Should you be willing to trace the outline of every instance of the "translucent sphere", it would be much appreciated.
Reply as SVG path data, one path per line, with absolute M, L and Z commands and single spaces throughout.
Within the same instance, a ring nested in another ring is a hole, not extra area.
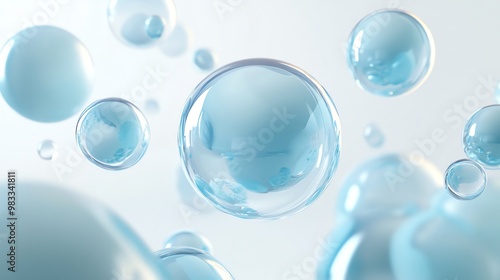
M 215 65 L 215 61 L 213 55 L 211 51 L 207 49 L 200 49 L 195 52 L 194 58 L 194 62 L 196 66 L 200 69 L 205 71 L 212 70 Z
M 170 35 L 159 47 L 164 54 L 168 56 L 174 57 L 178 56 L 182 54 L 189 48 L 190 42 L 190 37 L 187 29 L 183 24 L 177 23 L 174 29 Z
M 286 63 L 269 59 L 251 59 L 236 62 L 219 69 L 203 80 L 188 100 L 181 119 L 179 138 L 181 156 L 192 183 L 211 203 L 221 210 L 237 217 L 271 219 L 285 216 L 301 210 L 311 203 L 322 193 L 337 167 L 340 150 L 340 125 L 337 112 L 329 96 L 320 84 L 299 68 Z
M 161 265 L 163 266 L 167 279 L 186 280 L 197 280 L 201 279 L 206 280 L 232 280 L 234 279 L 227 269 L 211 256 L 205 252 L 191 248 L 174 248 L 170 249 L 159 250 L 156 254 L 161 260 Z
M 94 69 L 92 59 L 86 47 L 72 34 L 62 29 L 51 26 L 33 26 L 21 31 L 8 40 L 0 52 L 0 90 L 5 100 L 11 108 L 21 115 L 32 120 L 42 122 L 57 122 L 68 118 L 80 111 L 91 92 L 91 84 L 94 74 Z
M 108 98 L 93 103 L 84 110 L 78 121 L 76 132 L 76 136 L 77 142 L 82 152 L 91 162 L 104 169 L 117 170 L 125 169 L 131 167 L 139 161 L 145 153 L 149 143 L 150 132 L 148 124 L 144 116 L 140 110 L 131 103 L 125 100 L 117 98 Z
M 127 44 L 140 47 L 145 46 L 150 46 L 166 39 L 174 29 L 176 20 L 176 16 L 175 7 L 172 0 L 111 0 L 108 9 L 108 20 L 111 30 L 118 39 Z
M 15 273 L 8 270 L 7 256 L 3 257 L 3 267 L 0 271 L 0 279 L 5 280 L 49 279 L 54 280 L 82 280 L 97 279 L 120 280 L 138 279 L 159 280 L 171 279 L 166 277 L 158 263 L 158 260 L 148 247 L 122 219 L 101 204 L 78 193 L 74 193 L 67 188 L 59 188 L 38 183 L 18 180 L 18 190 L 22 190 L 21 199 L 24 207 L 16 207 L 16 215 L 19 220 L 12 220 L 16 226 L 15 251 L 17 259 Z M 14 244 L 7 244 L 7 224 L 4 219 L 5 224 L 0 231 L 1 240 L 0 245 L 0 251 L 6 255 Z M 2 201 L 2 206 L 7 204 Z
M 473 199 L 480 195 L 484 191 L 487 181 L 486 173 L 480 165 L 470 160 L 459 160 L 459 161 L 452 163 L 445 172 L 445 184 L 448 191 L 456 198 L 468 200 Z
M 496 169 L 500 169 L 500 105 L 491 105 L 483 108 L 474 113 L 469 119 L 464 127 L 463 140 L 464 149 L 467 156 L 487 168 Z
M 186 247 L 195 249 L 203 251 L 207 253 L 212 254 L 212 247 L 209 241 L 204 237 L 194 232 L 188 231 L 182 231 L 176 233 L 168 238 L 166 242 L 164 248 L 166 249 L 178 247 Z
M 397 232 L 401 226 L 413 216 L 430 207 L 429 198 L 441 188 L 440 174 L 436 167 L 428 162 L 413 163 L 405 156 L 394 154 L 387 154 L 365 162 L 353 170 L 347 177 L 338 196 L 336 216 L 337 225 L 330 236 L 321 245 L 326 253 L 317 270 L 317 280 L 396 280 L 391 262 L 390 247 L 393 234 Z
M 44 140 L 39 143 L 37 147 L 38 154 L 42 160 L 51 160 L 55 159 L 58 155 L 57 148 L 54 142 L 50 140 Z
M 500 261 L 500 226 L 496 215 L 500 210 L 498 199 L 500 195 L 500 186 L 497 182 L 490 180 L 484 194 L 471 201 L 458 200 L 444 193 L 440 194 L 435 200 L 435 208 L 415 216 L 401 227 L 393 236 L 391 247 L 391 258 L 396 279 L 414 280 L 455 279 L 500 279 L 500 271 L 497 266 Z
M 373 148 L 379 148 L 383 145 L 385 141 L 385 137 L 383 133 L 377 125 L 373 124 L 370 124 L 365 127 L 364 133 L 364 137 L 368 145 Z
M 356 26 L 350 35 L 347 48 L 348 64 L 358 85 L 365 90 L 374 94 L 388 97 L 400 95 L 418 87 L 426 78 L 432 67 L 434 56 L 433 41 L 430 33 L 421 21 L 412 15 L 403 11 L 395 10 L 382 10 L 370 14 L 362 19 Z

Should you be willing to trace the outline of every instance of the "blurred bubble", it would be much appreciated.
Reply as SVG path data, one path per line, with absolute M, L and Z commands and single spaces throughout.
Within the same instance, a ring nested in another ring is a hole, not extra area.
M 195 249 L 203 251 L 209 254 L 212 254 L 212 247 L 209 241 L 204 237 L 194 232 L 190 231 L 181 231 L 176 233 L 169 237 L 165 243 L 164 249 L 179 247 L 186 247 Z
M 97 101 L 87 107 L 83 112 L 78 121 L 76 132 L 77 143 L 85 156 L 93 163 L 102 168 L 112 170 L 119 170 L 128 168 L 136 164 L 142 157 L 146 151 L 149 144 L 149 126 L 144 116 L 140 110 L 131 103 L 125 100 L 117 98 L 109 98 Z
M 379 148 L 384 144 L 385 138 L 384 134 L 383 133 L 377 125 L 373 124 L 370 124 L 365 127 L 364 133 L 364 137 L 369 146 L 373 148 Z
M 500 195 L 500 185 L 496 181 L 493 185 L 490 181 L 483 195 L 471 201 L 465 201 L 457 200 L 445 194 L 441 194 L 435 199 L 436 203 L 435 207 L 431 210 L 414 217 L 400 228 L 393 239 L 391 250 L 392 262 L 397 279 L 414 280 L 453 279 L 500 279 L 500 270 L 498 265 L 500 261 L 500 225 L 492 214 L 500 212 L 500 205 L 497 200 Z
M 200 49 L 195 52 L 194 57 L 194 62 L 197 67 L 202 70 L 207 71 L 211 70 L 215 67 L 215 62 L 214 57 L 211 51 L 207 49 Z
M 396 280 L 393 274 L 390 256 L 390 246 L 393 235 L 405 221 L 420 211 L 427 209 L 430 205 L 429 198 L 442 188 L 439 171 L 430 162 L 421 162 L 417 166 L 404 156 L 395 154 L 388 154 L 363 163 L 349 174 L 342 187 L 338 198 L 336 218 L 338 222 L 333 232 L 328 238 L 329 242 L 325 257 L 318 268 L 317 280 Z
M 267 59 L 252 59 L 232 63 L 212 73 L 196 88 L 182 114 L 179 138 L 182 158 L 190 180 L 207 199 L 220 210 L 240 218 L 269 219 L 283 217 L 301 210 L 314 201 L 326 187 L 337 166 L 340 152 L 340 126 L 338 114 L 329 96 L 320 84 L 300 69 L 283 62 Z
M 39 143 L 37 147 L 38 154 L 42 160 L 52 160 L 56 159 L 58 155 L 57 148 L 55 144 L 52 140 L 44 140 Z
M 426 78 L 431 70 L 434 58 L 434 46 L 430 33 L 422 22 L 414 16 L 406 12 L 398 10 L 380 10 L 372 13 L 363 18 L 356 26 L 350 35 L 347 48 L 348 54 L 348 64 L 358 85 L 365 90 L 374 94 L 387 97 L 400 95 L 418 87 Z
M 184 53 L 189 47 L 190 42 L 190 38 L 189 34 L 184 25 L 179 23 L 175 27 L 170 36 L 159 46 L 161 51 L 165 54 L 173 57 L 178 56 Z
M 474 113 L 469 119 L 464 127 L 463 140 L 464 149 L 467 156 L 487 168 L 494 169 L 500 169 L 500 105 L 491 105 L 483 108 Z
M 459 161 L 452 163 L 446 171 L 444 176 L 447 189 L 455 198 L 469 200 L 473 199 L 480 195 L 484 191 L 487 181 L 486 174 L 483 168 L 478 164 L 470 160 L 459 160 Z
M 15 246 L 16 269 L 14 273 L 6 269 L 11 265 L 4 261 L 0 273 L 0 279 L 18 280 L 35 279 L 66 280 L 81 280 L 98 279 L 121 280 L 126 276 L 130 279 L 142 279 L 161 280 L 168 279 L 159 266 L 157 258 L 127 225 L 117 216 L 102 205 L 80 195 L 61 188 L 57 188 L 37 183 L 28 183 L 23 180 L 19 180 L 17 186 L 18 197 L 20 206 L 16 207 L 15 214 L 18 219 L 9 221 L 15 224 L 15 245 L 0 241 L 0 252 L 7 254 L 11 252 L 10 246 Z M 0 229 L 0 235 L 9 236 L 11 229 L 3 225 Z M 0 203 L 1 209 L 7 209 L 6 199 Z M 5 211 L 1 211 L 0 216 L 6 222 Z
M 145 101 L 144 109 L 145 111 L 151 114 L 158 114 L 160 111 L 160 106 L 157 100 L 153 99 L 149 99 Z
M 11 108 L 21 115 L 32 120 L 42 122 L 56 122 L 69 118 L 78 112 L 90 95 L 94 69 L 92 59 L 86 47 L 72 34 L 60 28 L 51 26 L 32 26 L 21 31 L 8 40 L 0 52 L 0 90 L 5 100 Z
M 174 4 L 172 0 L 111 0 L 108 9 L 108 21 L 112 32 L 119 40 L 127 44 L 140 47 L 145 46 L 149 46 L 160 43 L 160 41 L 166 40 L 174 29 L 176 22 L 176 13 Z
M 172 248 L 158 251 L 156 254 L 161 259 L 161 263 L 167 276 L 166 279 L 185 280 L 232 280 L 234 279 L 224 266 L 208 254 L 202 251 L 191 248 Z

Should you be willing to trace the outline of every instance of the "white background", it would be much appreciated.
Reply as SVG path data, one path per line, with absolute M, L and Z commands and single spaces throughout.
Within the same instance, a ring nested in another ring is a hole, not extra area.
M 0 170 L 17 169 L 21 180 L 48 182 L 79 191 L 102 201 L 123 217 L 145 241 L 153 251 L 160 248 L 165 238 L 177 230 L 190 229 L 200 232 L 211 240 L 217 258 L 240 280 L 259 279 L 263 280 L 282 279 L 285 272 L 312 256 L 319 243 L 333 228 L 336 197 L 342 182 L 349 170 L 366 160 L 387 152 L 409 153 L 418 149 L 415 141 L 430 137 L 435 128 L 443 129 L 447 138 L 427 157 L 443 172 L 451 162 L 464 157 L 461 141 L 463 122 L 456 126 L 443 118 L 443 114 L 459 115 L 449 111 L 470 101 L 462 121 L 474 111 L 474 90 L 481 84 L 480 79 L 497 81 L 500 76 L 500 22 L 498 1 L 432 1 L 428 0 L 392 2 L 375 0 L 327 1 L 284 0 L 276 1 L 263 0 L 229 1 L 238 4 L 221 18 L 213 6 L 214 0 L 180 0 L 176 2 L 179 21 L 189 29 L 191 47 L 181 56 L 173 58 L 164 55 L 157 49 L 138 49 L 124 45 L 114 37 L 109 28 L 106 16 L 107 0 L 68 0 L 50 19 L 50 24 L 64 28 L 73 33 L 85 43 L 93 57 L 97 74 L 92 95 L 86 105 L 99 98 L 129 95 L 134 87 L 140 85 L 148 69 L 157 67 L 170 74 L 156 90 L 149 92 L 147 98 L 157 99 L 161 108 L 159 114 L 147 114 L 152 133 L 150 147 L 142 161 L 129 170 L 113 172 L 100 169 L 81 157 L 81 162 L 59 180 L 53 168 L 54 162 L 41 160 L 36 153 L 37 144 L 43 139 L 53 139 L 61 151 L 55 162 L 67 165 L 68 150 L 77 151 L 74 139 L 74 130 L 78 115 L 59 123 L 45 124 L 33 122 L 18 115 L 0 98 Z M 178 123 L 185 100 L 194 88 L 208 73 L 199 70 L 191 63 L 194 50 L 206 46 L 215 52 L 218 67 L 243 58 L 264 57 L 280 59 L 296 65 L 313 75 L 331 94 L 341 117 L 343 140 L 340 165 L 327 191 L 308 209 L 284 220 L 265 222 L 241 220 L 218 212 L 207 206 L 183 215 L 181 209 L 189 209 L 181 199 L 178 188 L 187 184 L 179 177 L 180 163 L 176 139 Z M 343 47 L 352 28 L 364 16 L 374 10 L 395 6 L 410 11 L 422 19 L 432 32 L 436 46 L 435 66 L 427 81 L 411 94 L 394 98 L 384 98 L 372 95 L 359 89 L 352 78 L 345 61 Z M 43 10 L 37 0 L 0 0 L 0 40 L 2 44 L 14 33 L 20 30 Z M 363 141 L 363 128 L 370 122 L 377 123 L 386 135 L 386 142 L 382 149 L 374 150 Z M 490 87 L 490 98 L 481 101 L 481 106 L 496 102 Z M 490 172 L 490 179 L 499 178 L 499 172 Z M 135 100 L 139 107 L 143 106 L 142 100 Z M 313 273 L 307 273 L 310 279 L 314 279 Z

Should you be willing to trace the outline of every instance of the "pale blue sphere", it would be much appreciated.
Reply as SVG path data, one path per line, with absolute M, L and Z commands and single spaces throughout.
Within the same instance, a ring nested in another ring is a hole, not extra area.
M 433 41 L 430 33 L 421 21 L 414 16 L 406 12 L 398 10 L 380 10 L 372 13 L 363 18 L 355 27 L 350 35 L 347 46 L 348 65 L 358 85 L 368 92 L 385 97 L 398 96 L 416 88 L 425 80 L 432 67 L 434 56 Z
M 63 29 L 52 26 L 34 26 L 21 31 L 8 40 L 0 52 L 0 92 L 9 106 L 21 115 L 29 119 L 40 122 L 55 122 L 67 119 L 80 111 L 90 94 L 94 72 L 94 68 L 91 56 L 86 47 L 74 35 Z

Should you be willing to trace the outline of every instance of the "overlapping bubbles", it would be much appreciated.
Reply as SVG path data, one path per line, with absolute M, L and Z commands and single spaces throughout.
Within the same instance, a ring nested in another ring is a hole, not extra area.
M 340 125 L 338 115 L 333 102 L 320 84 L 299 68 L 283 62 L 269 59 L 252 59 L 232 63 L 214 72 L 201 82 L 188 100 L 182 115 L 179 136 L 179 146 L 187 174 L 196 189 L 219 209 L 234 216 L 251 219 L 272 219 L 282 217 L 298 211 L 311 203 L 322 193 L 337 167 L 340 150 Z

